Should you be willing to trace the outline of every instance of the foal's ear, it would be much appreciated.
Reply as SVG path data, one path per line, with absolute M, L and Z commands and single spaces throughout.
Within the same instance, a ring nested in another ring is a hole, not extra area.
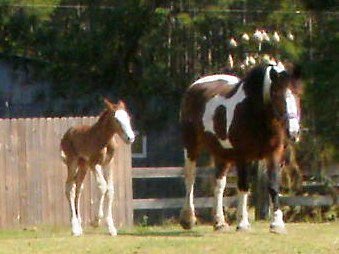
M 115 109 L 115 105 L 106 98 L 103 99 L 103 100 L 106 107 L 108 109 L 112 111 Z

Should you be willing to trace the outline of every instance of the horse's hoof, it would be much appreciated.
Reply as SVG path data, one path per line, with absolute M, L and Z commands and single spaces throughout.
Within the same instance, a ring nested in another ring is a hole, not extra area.
M 247 232 L 251 231 L 251 227 L 249 226 L 239 226 L 239 224 L 236 228 L 236 231 L 239 232 Z
M 224 232 L 230 232 L 230 226 L 226 223 L 227 224 L 214 225 L 214 230 L 217 232 L 223 233 Z
M 72 231 L 72 235 L 76 237 L 78 237 L 82 235 L 83 234 L 82 230 L 78 230 L 76 231 Z
M 271 233 L 280 234 L 287 234 L 287 231 L 285 227 L 271 226 L 270 227 L 270 231 Z
M 113 237 L 117 236 L 117 232 L 116 228 L 112 228 L 110 229 L 109 230 L 109 234 Z
M 101 220 L 99 219 L 95 219 L 91 222 L 91 226 L 96 228 L 100 226 L 101 222 Z
M 196 224 L 196 220 L 192 220 L 186 221 L 188 220 L 181 219 L 180 221 L 180 225 L 181 225 L 183 229 L 188 230 L 192 229 Z
M 193 212 L 189 210 L 182 210 L 180 216 L 180 220 L 179 222 L 183 229 L 188 230 L 192 229 L 197 223 L 196 217 L 195 216 Z

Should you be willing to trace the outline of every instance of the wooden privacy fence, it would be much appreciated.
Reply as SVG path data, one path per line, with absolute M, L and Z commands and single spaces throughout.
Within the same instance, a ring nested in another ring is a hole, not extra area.
M 280 201 L 282 205 L 293 206 L 329 206 L 339 204 L 339 200 L 330 195 L 318 195 L 316 196 L 281 196 Z M 133 199 L 133 207 L 135 210 L 158 209 L 181 208 L 184 202 L 184 198 L 148 198 L 144 199 Z M 184 177 L 183 168 L 179 167 L 165 167 L 161 168 L 133 168 L 133 178 L 139 178 L 143 179 L 150 178 L 175 178 Z M 262 219 L 268 215 L 264 214 L 260 214 L 265 206 L 268 204 L 268 196 L 258 194 L 258 192 L 268 193 L 263 188 L 264 186 L 259 184 L 253 192 L 252 195 L 253 204 L 256 209 L 256 218 Z M 213 197 L 199 197 L 194 200 L 195 208 L 211 208 L 213 205 Z M 214 170 L 207 168 L 197 168 L 197 177 L 206 177 L 214 175 Z M 228 196 L 224 198 L 224 206 L 233 207 L 236 205 L 237 201 L 236 196 Z M 226 188 L 236 188 L 235 177 L 236 177 L 235 172 L 227 175 L 228 181 Z M 233 180 L 229 183 L 230 178 Z M 264 199 L 266 200 L 259 200 Z
M 0 119 L 0 228 L 7 228 L 26 225 L 44 224 L 57 225 L 69 225 L 69 212 L 68 203 L 64 193 L 64 186 L 67 174 L 67 170 L 61 161 L 59 146 L 61 137 L 70 126 L 81 124 L 91 124 L 97 121 L 97 117 L 73 117 L 69 118 L 43 118 L 21 119 Z M 120 145 L 116 152 L 117 158 L 113 164 L 114 170 L 115 193 L 114 216 L 116 223 L 119 227 L 133 225 L 131 166 L 131 148 L 120 140 Z M 82 214 L 84 225 L 89 224 L 94 217 L 97 206 L 97 188 L 93 177 L 89 173 L 85 179 L 81 205 Z

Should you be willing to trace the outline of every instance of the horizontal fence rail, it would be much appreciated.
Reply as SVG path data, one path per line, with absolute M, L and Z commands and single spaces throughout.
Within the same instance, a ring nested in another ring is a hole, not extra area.
M 132 168 L 132 177 L 135 179 L 151 179 L 174 178 L 184 178 L 184 172 L 182 167 L 159 167 L 155 168 L 147 167 Z M 328 195 L 315 195 L 311 196 L 280 196 L 280 203 L 284 206 L 329 206 L 339 204 L 338 198 Z M 133 199 L 133 208 L 136 210 L 167 209 L 174 209 L 181 208 L 184 203 L 184 198 L 145 198 L 143 199 Z M 195 197 L 194 202 L 196 208 L 213 208 L 213 197 Z M 209 177 L 214 176 L 214 170 L 209 167 L 197 168 L 197 177 Z M 227 183 L 226 188 L 236 188 L 236 181 L 235 183 L 236 173 L 232 170 L 227 176 Z M 224 206 L 229 207 L 236 207 L 237 203 L 237 199 L 236 196 L 224 197 Z M 229 179 L 233 180 L 230 183 Z

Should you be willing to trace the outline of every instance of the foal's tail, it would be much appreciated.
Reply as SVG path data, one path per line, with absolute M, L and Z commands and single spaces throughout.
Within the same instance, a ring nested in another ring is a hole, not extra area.
M 62 149 L 63 148 L 60 149 L 61 151 L 60 155 L 63 162 L 66 163 L 67 157 L 65 153 Z

